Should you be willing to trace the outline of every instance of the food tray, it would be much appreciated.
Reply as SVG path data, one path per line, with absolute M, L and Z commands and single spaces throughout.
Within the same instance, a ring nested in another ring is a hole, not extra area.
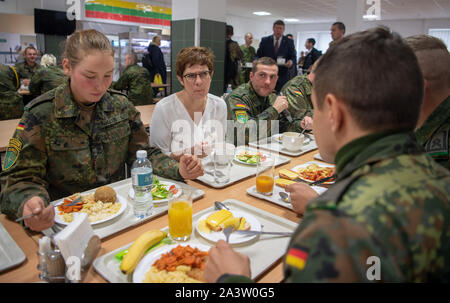
M 214 174 L 213 170 L 209 173 L 205 172 L 205 174 L 196 179 L 214 188 L 223 188 L 235 183 L 243 179 L 256 175 L 256 165 L 252 165 L 242 164 L 233 160 L 232 165 L 230 172 L 230 181 L 224 184 L 217 184 L 214 180 Z M 277 153 L 273 153 L 265 151 L 262 152 L 269 155 L 275 159 L 275 166 L 279 166 L 290 162 L 289 158 L 282 156 Z M 254 148 L 241 146 L 236 148 L 236 151 L 239 151 L 243 149 L 253 152 L 261 151 L 261 150 Z
M 305 134 L 305 136 L 311 140 L 307 144 L 302 147 L 299 151 L 290 151 L 282 147 L 282 144 L 274 140 L 273 137 L 263 139 L 257 142 L 253 142 L 249 143 L 249 146 L 265 149 L 270 151 L 287 155 L 292 156 L 299 156 L 306 153 L 318 148 L 314 136 L 311 134 Z
M 116 193 L 127 199 L 128 204 L 126 210 L 118 217 L 103 223 L 92 225 L 95 234 L 99 236 L 101 239 L 105 238 L 130 227 L 141 224 L 168 211 L 168 203 L 155 204 L 151 215 L 142 219 L 138 219 L 133 212 L 133 202 L 128 194 L 131 187 L 131 178 L 126 179 L 109 185 L 111 187 L 116 191 Z M 185 189 L 193 191 L 193 201 L 197 200 L 204 196 L 205 192 L 182 182 L 166 179 L 155 175 L 158 179 L 172 182 L 183 189 Z M 52 229 L 56 232 L 60 231 L 66 226 L 55 223 Z M 92 189 L 81 194 L 89 194 L 94 193 L 96 189 Z M 62 200 L 52 201 L 52 204 L 56 204 Z
M 24 262 L 26 258 L 23 252 L 0 222 L 0 272 L 2 272 L 19 265 Z
M 331 162 L 326 161 L 321 157 L 320 153 L 318 153 L 313 156 L 314 158 L 314 159 L 322 161 L 327 163 L 334 164 Z
M 238 252 L 246 255 L 250 258 L 252 279 L 256 279 L 281 258 L 285 255 L 290 239 L 289 237 L 282 237 L 270 235 L 261 235 L 250 241 L 245 243 L 233 245 L 233 248 Z M 239 201 L 231 199 L 222 201 L 233 210 L 249 213 L 258 219 L 263 226 L 263 231 L 269 231 L 294 232 L 298 224 L 289 220 L 285 219 Z M 94 260 L 93 264 L 96 271 L 107 281 L 116 283 L 131 282 L 131 275 L 127 276 L 120 271 L 120 262 L 114 256 L 118 253 L 128 248 L 133 243 L 129 243 Z M 193 225 L 193 232 L 190 240 L 184 244 L 194 243 L 198 243 L 214 247 L 214 243 L 207 240 L 200 236 Z M 200 217 L 206 213 L 213 211 L 214 207 L 210 207 L 199 212 L 193 215 L 193 224 L 195 224 Z M 162 231 L 168 231 L 168 227 L 165 227 Z

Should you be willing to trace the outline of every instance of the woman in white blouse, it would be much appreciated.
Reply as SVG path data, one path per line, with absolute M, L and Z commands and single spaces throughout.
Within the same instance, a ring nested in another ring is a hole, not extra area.
M 161 100 L 155 106 L 150 125 L 150 145 L 160 148 L 166 154 L 177 160 L 185 153 L 193 154 L 199 157 L 204 157 L 209 154 L 211 146 L 216 142 L 224 141 L 226 128 L 227 110 L 225 100 L 208 93 L 214 71 L 214 56 L 211 51 L 203 47 L 189 47 L 181 50 L 177 57 L 176 66 L 177 77 L 184 89 Z

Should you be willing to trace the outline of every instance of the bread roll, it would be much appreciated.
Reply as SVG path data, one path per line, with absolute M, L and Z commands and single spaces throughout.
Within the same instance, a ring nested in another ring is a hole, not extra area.
M 107 186 L 102 186 L 95 191 L 94 198 L 96 202 L 101 201 L 105 203 L 112 203 L 116 202 L 117 198 L 116 193 L 111 187 Z

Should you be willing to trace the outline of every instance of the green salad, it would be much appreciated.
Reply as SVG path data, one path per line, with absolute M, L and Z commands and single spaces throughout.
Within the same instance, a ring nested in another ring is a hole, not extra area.
M 266 158 L 263 154 L 259 152 L 255 153 L 251 153 L 246 151 L 239 153 L 236 157 L 238 160 L 249 164 L 256 164 L 261 161 L 265 161 L 265 157 Z
M 170 188 L 166 188 L 168 187 L 167 185 L 162 183 L 157 179 L 154 176 L 153 181 L 152 190 L 152 194 L 153 200 L 160 200 L 167 199 L 171 193 L 175 195 L 178 191 L 174 185 L 173 184 Z

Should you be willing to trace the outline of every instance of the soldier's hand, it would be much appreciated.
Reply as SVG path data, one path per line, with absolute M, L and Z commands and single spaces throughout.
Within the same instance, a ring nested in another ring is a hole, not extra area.
M 313 120 L 311 117 L 307 116 L 305 116 L 301 122 L 301 126 L 304 130 L 306 127 L 306 130 L 312 130 Z
M 303 215 L 305 211 L 306 207 L 310 200 L 311 200 L 319 196 L 318 195 L 317 192 L 312 189 L 309 185 L 302 183 L 296 183 L 287 186 L 285 190 L 290 193 L 290 198 L 293 209 L 297 214 Z
M 36 196 L 31 198 L 24 204 L 23 211 L 22 215 L 24 216 L 32 214 L 36 214 L 32 217 L 24 220 L 26 226 L 35 231 L 41 231 L 48 228 L 52 227 L 54 223 L 54 219 L 55 213 L 53 204 L 46 207 L 45 208 L 43 198 Z
M 224 274 L 232 274 L 245 276 L 250 278 L 251 274 L 250 265 L 250 261 L 248 257 L 242 254 L 235 252 L 229 244 L 222 240 L 219 240 L 216 245 L 209 250 L 209 256 L 208 260 L 205 265 L 204 273 L 204 277 L 207 283 L 212 283 L 216 282 L 218 278 Z
M 276 109 L 278 113 L 280 113 L 284 110 L 287 109 L 289 104 L 288 103 L 286 96 L 278 96 L 275 101 L 273 105 L 272 106 Z
M 203 175 L 204 173 L 202 165 L 201 160 L 194 155 L 184 154 L 186 155 L 181 156 L 180 161 L 179 171 L 181 176 L 185 179 L 187 180 L 194 179 L 198 177 Z
M 30 79 L 23 79 L 23 85 L 25 86 L 29 86 L 30 82 Z

